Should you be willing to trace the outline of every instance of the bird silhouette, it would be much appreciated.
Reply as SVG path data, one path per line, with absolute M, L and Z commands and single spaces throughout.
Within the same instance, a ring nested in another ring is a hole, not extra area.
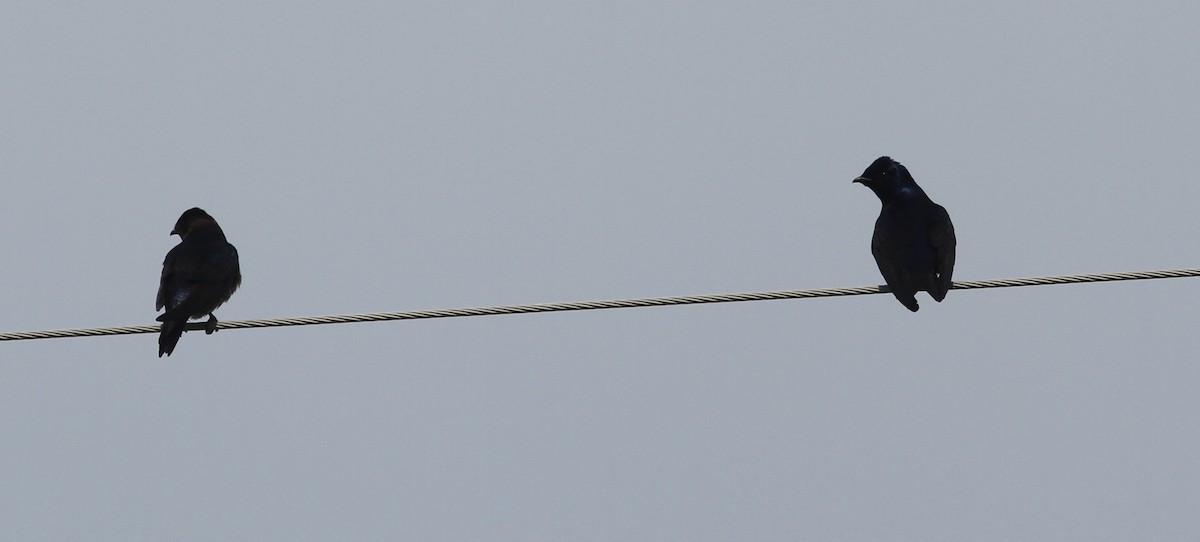
M 159 358 L 164 354 L 170 356 L 185 329 L 189 319 L 210 316 L 205 325 L 206 335 L 216 331 L 217 318 L 211 313 L 230 298 L 241 282 L 241 277 L 237 249 L 228 243 L 222 230 L 215 220 L 202 209 L 192 208 L 182 213 L 170 234 L 180 236 L 181 241 L 166 254 L 156 301 L 156 310 L 167 308 L 156 320 L 162 322 L 159 340 Z
M 871 244 L 871 250 L 886 283 L 896 298 L 911 311 L 916 312 L 920 308 L 914 293 L 926 290 L 935 301 L 941 302 L 950 288 L 955 259 L 956 241 L 953 225 L 946 210 L 932 201 L 918 185 L 904 166 L 886 155 L 875 160 L 854 182 L 863 184 L 876 194 L 882 203 L 882 209 L 876 222 Z

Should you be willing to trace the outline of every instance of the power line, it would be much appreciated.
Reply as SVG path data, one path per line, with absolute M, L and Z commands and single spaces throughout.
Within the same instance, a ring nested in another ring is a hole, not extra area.
M 890 293 L 886 286 L 862 286 L 856 287 L 686 296 L 676 296 L 630 299 L 444 309 L 247 320 L 221 321 L 217 329 L 236 329 L 385 321 L 588 310 L 789 299 L 797 299 Z M 1149 271 L 1051 276 L 953 282 L 951 289 L 976 289 L 1153 279 L 1195 277 L 1200 276 L 1200 268 Z M 154 325 L 48 330 L 0 333 L 0 341 L 154 333 L 160 332 L 160 325 Z M 188 330 L 204 329 L 204 322 L 188 323 Z

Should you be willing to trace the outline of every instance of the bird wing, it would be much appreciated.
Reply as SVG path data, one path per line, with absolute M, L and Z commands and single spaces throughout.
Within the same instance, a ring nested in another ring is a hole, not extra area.
M 933 204 L 932 210 L 930 214 L 930 225 L 929 229 L 930 241 L 936 252 L 936 277 L 935 282 L 936 292 L 930 292 L 931 296 L 938 301 L 943 300 L 951 285 L 956 252 L 956 239 L 953 225 L 947 212 L 941 205 Z
M 887 216 L 882 214 L 877 222 L 871 245 L 873 255 L 885 282 L 895 297 L 911 311 L 917 311 L 919 305 L 915 298 L 915 290 L 911 284 L 911 279 L 906 276 L 903 261 L 903 250 L 906 244 L 905 236 L 894 233 L 896 229 Z
M 156 311 L 161 309 L 169 304 L 173 294 L 174 263 L 175 257 L 180 245 L 177 245 L 168 252 L 164 260 L 162 272 L 160 278 L 160 286 L 157 293 L 156 300 Z
M 214 310 L 231 296 L 240 283 L 240 272 L 237 252 L 233 245 L 223 242 L 218 246 L 199 246 L 182 243 L 170 252 L 164 264 L 164 269 L 160 287 L 158 305 L 167 307 L 167 311 L 158 317 L 157 321 L 184 320 L 190 317 L 201 316 Z M 181 247 L 185 247 L 181 252 L 175 253 Z
M 894 290 L 900 285 L 901 270 L 898 264 L 894 248 L 894 241 L 888 229 L 881 227 L 877 224 L 871 243 L 872 254 L 875 259 L 886 284 Z

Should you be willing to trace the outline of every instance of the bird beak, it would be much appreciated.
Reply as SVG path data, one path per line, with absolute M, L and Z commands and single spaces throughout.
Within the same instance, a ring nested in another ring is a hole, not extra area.
M 172 229 L 169 235 L 169 236 L 174 235 L 181 235 L 177 230 L 173 229 Z
M 870 179 L 862 176 L 859 176 L 852 180 L 852 183 L 860 183 L 864 184 L 870 181 Z

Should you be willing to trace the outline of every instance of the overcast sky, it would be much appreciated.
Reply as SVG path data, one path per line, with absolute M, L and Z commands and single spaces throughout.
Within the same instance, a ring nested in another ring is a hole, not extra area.
M 3 307 L 0 331 L 150 324 L 163 255 L 179 240 L 167 234 L 182 211 L 200 205 L 217 219 L 240 252 L 244 286 L 216 315 L 223 320 L 468 306 L 880 284 L 868 244 L 880 202 L 852 179 L 883 153 L 903 162 L 957 226 L 959 280 L 1197 266 L 1200 14 L 1193 2 L 876 2 L 50 2 L 13 0 L 0 7 L 0 146 Z M 158 359 L 154 334 L 0 343 L 0 526 L 14 540 L 1185 540 L 1200 532 L 1200 341 L 1196 278 L 953 292 L 940 305 L 920 293 L 921 312 L 912 314 L 889 295 L 441 320 L 187 333 L 171 358 Z

